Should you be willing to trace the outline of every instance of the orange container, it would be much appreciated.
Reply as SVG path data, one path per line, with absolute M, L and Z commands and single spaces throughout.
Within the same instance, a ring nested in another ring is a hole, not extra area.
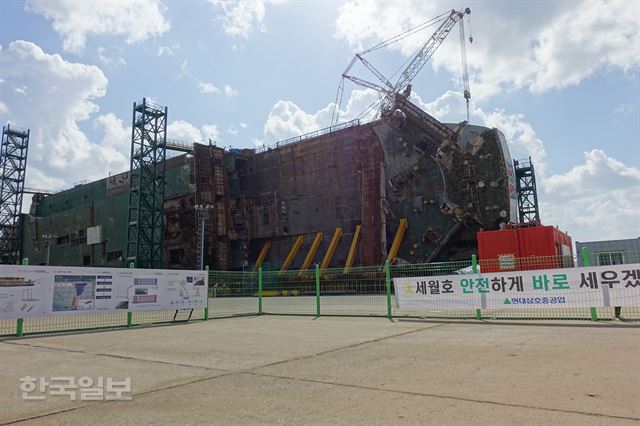
M 518 270 L 551 269 L 573 266 L 573 257 L 572 240 L 570 236 L 555 227 L 533 223 L 509 225 L 504 229 L 493 231 L 480 231 L 477 235 L 480 263 L 481 272 L 498 272 Z

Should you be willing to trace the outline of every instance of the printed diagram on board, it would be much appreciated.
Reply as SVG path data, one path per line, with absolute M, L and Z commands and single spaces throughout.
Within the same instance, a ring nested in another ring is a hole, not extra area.
M 158 305 L 160 301 L 159 287 L 157 278 L 147 277 L 138 277 L 133 279 L 133 286 L 129 287 L 128 292 L 129 305 L 131 309 L 138 310 L 144 310 Z
M 204 299 L 206 296 L 206 287 L 203 277 L 187 276 L 182 280 L 168 281 L 167 294 L 169 305 L 177 309 L 188 308 L 193 308 L 196 304 L 197 307 L 204 306 Z
M 93 310 L 95 307 L 96 276 L 82 275 L 56 275 L 54 282 L 52 309 L 54 312 L 61 311 L 70 311 Z
M 87 268 L 9 265 L 0 265 L 0 319 L 11 319 L 31 317 L 99 314 L 110 312 L 198 309 L 206 307 L 207 301 L 207 277 L 204 272 L 196 271 L 150 270 L 138 270 L 126 268 Z
M 38 303 L 40 299 L 37 294 L 36 281 L 22 277 L 5 276 L 0 278 L 0 313 L 6 314 L 15 313 L 30 313 Z

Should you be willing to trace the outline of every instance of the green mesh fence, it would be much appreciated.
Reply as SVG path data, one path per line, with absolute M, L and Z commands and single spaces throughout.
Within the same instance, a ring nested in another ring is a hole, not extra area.
M 321 315 L 346 315 L 369 316 L 387 316 L 387 306 L 385 272 L 384 267 L 377 266 L 373 267 L 351 268 L 348 273 L 344 273 L 344 268 L 328 269 L 320 271 L 320 309 Z
M 3 319 L 1 320 L 0 321 L 0 336 L 15 336 L 17 333 L 17 320 L 13 319 Z
M 208 305 L 210 318 L 240 315 L 249 315 L 258 313 L 258 282 L 259 274 L 256 272 L 209 271 L 209 296 Z
M 263 271 L 263 313 L 274 314 L 316 315 L 317 306 L 316 295 L 316 274 L 314 268 L 302 271 L 288 271 L 284 272 L 276 271 Z
M 205 309 L 179 310 L 138 311 L 129 313 L 125 312 L 112 312 L 101 314 L 82 315 L 78 314 L 41 317 L 28 317 L 20 319 L 0 320 L 0 336 L 9 336 L 80 331 L 108 328 L 127 327 L 177 322 L 183 322 L 189 320 L 202 320 L 205 316 Z
M 489 275 L 493 272 L 528 271 L 548 269 L 640 263 L 640 252 L 626 252 L 622 255 L 583 252 L 575 256 L 551 256 L 545 257 L 484 259 L 422 264 L 405 264 L 362 267 L 320 269 L 316 266 L 304 271 L 247 271 L 241 272 L 209 271 L 208 309 L 147 311 L 143 312 L 114 312 L 92 315 L 73 315 L 5 320 L 0 320 L 0 336 L 8 336 L 135 326 L 244 315 L 268 314 L 291 315 L 322 315 L 400 317 L 446 319 L 587 319 L 610 320 L 618 317 L 628 320 L 640 320 L 640 300 L 628 301 L 627 306 L 589 307 L 598 305 L 596 294 L 583 291 L 579 296 L 584 308 L 548 307 L 515 308 L 508 306 L 490 309 L 458 308 L 430 303 L 430 308 L 399 308 L 392 280 L 396 278 L 424 277 L 425 285 L 446 293 L 449 284 L 440 277 L 448 275 L 464 275 L 478 272 Z M 638 281 L 640 286 L 640 270 L 634 270 Z

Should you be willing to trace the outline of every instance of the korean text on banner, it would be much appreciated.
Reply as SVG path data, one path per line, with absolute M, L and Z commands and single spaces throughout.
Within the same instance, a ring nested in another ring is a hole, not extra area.
M 596 307 L 619 306 L 640 306 L 640 264 L 628 264 L 606 266 L 493 273 L 419 277 L 393 278 L 396 300 L 399 308 L 414 308 L 445 309 L 462 308 L 477 309 L 549 307 Z

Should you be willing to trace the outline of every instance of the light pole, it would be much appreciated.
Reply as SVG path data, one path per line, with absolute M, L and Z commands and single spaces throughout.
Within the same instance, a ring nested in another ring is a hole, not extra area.
M 199 270 L 204 270 L 204 240 L 205 222 L 208 218 L 208 211 L 214 206 L 209 204 L 203 205 L 198 204 L 194 206 L 196 214 L 198 230 L 197 235 L 197 265 Z
M 48 266 L 50 263 L 50 250 L 53 240 L 57 239 L 57 235 L 52 235 L 48 234 L 46 235 L 42 235 L 42 239 L 44 240 L 46 251 L 46 265 Z

